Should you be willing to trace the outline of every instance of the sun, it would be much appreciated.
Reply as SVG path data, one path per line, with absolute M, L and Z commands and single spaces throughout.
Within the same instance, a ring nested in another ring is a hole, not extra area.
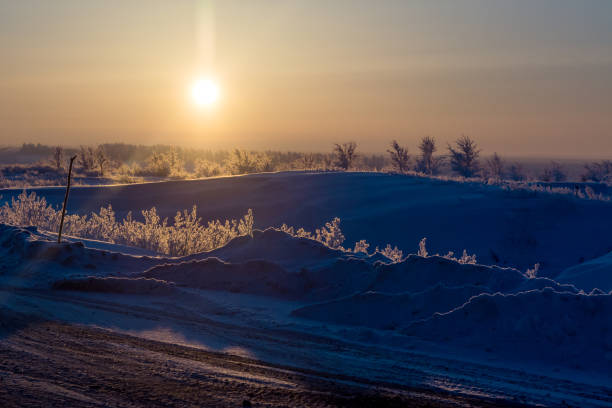
M 211 79 L 200 78 L 194 82 L 191 88 L 191 94 L 193 101 L 196 105 L 204 107 L 208 107 L 214 105 L 218 101 L 220 94 L 220 89 L 218 83 Z

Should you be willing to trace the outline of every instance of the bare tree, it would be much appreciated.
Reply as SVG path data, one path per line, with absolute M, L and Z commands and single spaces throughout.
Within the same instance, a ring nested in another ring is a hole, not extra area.
M 417 159 L 415 170 L 422 173 L 432 175 L 437 174 L 442 163 L 442 158 L 438 158 L 434 157 L 434 153 L 435 153 L 437 149 L 435 141 L 431 136 L 427 136 L 422 138 L 419 145 L 420 155 Z
M 55 166 L 58 171 L 62 169 L 63 154 L 63 150 L 61 146 L 57 146 L 54 151 L 52 159 L 53 165 Z
M 392 163 L 395 169 L 401 173 L 405 173 L 409 168 L 410 156 L 407 148 L 400 146 L 396 140 L 391 141 L 391 149 L 386 150 L 390 154 Z
M 563 168 L 559 163 L 555 161 L 551 161 L 550 165 L 545 169 L 540 177 L 542 181 L 549 182 L 553 181 L 556 182 L 561 182 L 566 181 L 567 177 Z
M 479 172 L 480 168 L 479 160 L 478 159 L 480 152 L 475 142 L 467 136 L 464 135 L 455 141 L 455 145 L 454 149 L 449 143 L 448 148 L 450 153 L 451 167 L 453 171 L 464 177 L 473 177 Z
M 106 166 L 109 162 L 108 156 L 107 156 L 105 151 L 102 146 L 98 146 L 95 152 L 95 154 L 94 158 L 98 168 L 99 168 L 99 172 L 100 176 L 104 176 L 105 172 L 105 168 Z
M 350 142 L 346 143 L 340 144 L 335 144 L 333 152 L 335 157 L 334 164 L 335 166 L 344 170 L 348 170 L 351 166 L 357 155 L 356 152 L 357 144 L 354 142 Z
M 497 180 L 501 180 L 504 176 L 504 166 L 505 168 L 504 162 L 496 151 L 493 156 L 486 161 L 487 165 L 488 172 L 491 178 Z

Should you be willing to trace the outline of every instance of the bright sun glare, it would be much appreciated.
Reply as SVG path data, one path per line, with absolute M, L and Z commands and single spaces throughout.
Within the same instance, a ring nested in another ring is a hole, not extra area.
M 218 84 L 214 80 L 210 79 L 197 79 L 193 84 L 191 89 L 191 93 L 194 103 L 199 106 L 211 106 L 216 103 L 219 98 L 220 90 Z

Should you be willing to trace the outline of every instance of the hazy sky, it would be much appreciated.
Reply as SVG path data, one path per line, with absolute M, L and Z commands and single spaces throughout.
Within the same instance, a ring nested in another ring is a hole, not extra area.
M 74 145 L 112 141 L 135 143 L 172 143 L 214 148 L 235 146 L 252 148 L 328 150 L 334 141 L 357 140 L 362 150 L 383 151 L 392 137 L 412 147 L 422 135 L 432 135 L 444 144 L 463 133 L 474 137 L 486 152 L 498 151 L 509 155 L 612 156 L 612 0 L 436 0 L 410 1 L 306 0 L 302 1 L 104 0 L 0 0 L 0 144 L 17 144 L 25 141 Z M 222 100 L 212 109 L 196 108 L 189 94 L 190 83 L 200 76 L 217 78 L 222 88 Z

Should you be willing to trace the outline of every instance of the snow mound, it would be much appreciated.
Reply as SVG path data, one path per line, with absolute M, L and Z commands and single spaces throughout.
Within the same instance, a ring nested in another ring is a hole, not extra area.
M 86 277 L 92 275 L 100 276 L 117 275 L 126 275 L 137 272 L 141 272 L 163 261 L 162 259 L 143 256 L 132 256 L 106 250 L 100 250 L 85 247 L 82 242 L 65 242 L 59 243 L 52 241 L 34 227 L 23 228 L 0 224 L 0 283 L 33 287 L 48 287 L 56 280 L 66 278 Z
M 554 279 L 558 281 L 572 284 L 581 289 L 586 291 L 590 291 L 596 288 L 600 289 L 605 292 L 612 291 L 612 252 L 603 256 L 569 268 L 565 270 Z
M 193 260 L 176 264 L 167 264 L 154 267 L 142 274 L 143 277 L 157 279 L 172 282 L 179 286 L 202 289 L 223 290 L 231 292 L 294 298 L 305 291 L 304 280 L 299 274 L 290 273 L 280 266 L 270 262 L 261 260 L 248 261 L 243 263 L 228 263 L 216 258 L 208 258 L 203 260 Z
M 612 294 L 594 295 L 556 292 L 550 288 L 512 294 L 484 294 L 474 297 L 460 307 L 443 314 L 436 313 L 431 318 L 411 324 L 402 333 L 442 343 L 475 349 L 503 357 L 528 361 L 538 360 L 578 369 L 586 367 L 604 370 L 609 370 L 612 364 Z
M 253 260 L 265 260 L 279 265 L 290 271 L 298 271 L 304 268 L 309 269 L 326 267 L 331 265 L 338 259 L 360 259 L 370 262 L 383 261 L 390 262 L 387 258 L 379 254 L 369 256 L 362 253 L 354 253 L 333 249 L 317 241 L 305 238 L 295 237 L 284 232 L 273 228 L 269 228 L 263 231 L 255 230 L 252 237 L 248 236 L 237 237 L 224 246 L 212 251 L 191 256 L 185 259 L 201 259 L 211 257 L 216 257 L 225 261 L 235 263 Z
M 448 287 L 458 287 L 468 285 L 483 287 L 489 291 L 506 293 L 551 287 L 560 290 L 578 292 L 572 285 L 561 285 L 551 279 L 545 278 L 528 279 L 525 275 L 516 269 L 472 264 L 461 264 L 456 261 L 439 256 L 423 257 L 411 255 L 401 262 L 393 264 L 377 264 L 379 272 L 374 282 L 369 286 L 367 290 L 387 293 L 418 292 L 424 291 L 439 284 Z
M 111 293 L 130 294 L 165 295 L 177 292 L 174 284 L 164 281 L 155 279 L 139 278 L 105 277 L 107 278 L 93 277 L 89 277 L 82 279 L 69 279 L 58 281 L 53 284 L 53 289 L 62 290 Z
M 578 289 L 571 285 L 562 285 L 548 278 L 538 278 L 530 279 L 516 269 L 470 264 L 461 264 L 456 261 L 437 256 L 428 257 L 410 256 L 406 260 L 395 264 L 376 263 L 374 266 L 364 262 L 339 260 L 332 268 L 310 272 L 308 276 L 315 276 L 336 284 L 328 283 L 326 291 L 314 292 L 312 298 L 320 300 L 336 299 L 329 302 L 306 306 L 293 312 L 294 316 L 343 325 L 355 325 L 381 329 L 392 329 L 406 326 L 415 320 L 427 318 L 436 313 L 444 313 L 462 305 L 472 297 L 484 293 L 515 293 L 548 287 L 560 292 L 578 293 Z M 349 296 L 337 300 L 339 296 Z M 322 292 L 322 296 L 314 296 Z
M 335 324 L 361 326 L 385 330 L 393 330 L 403 327 L 414 321 L 427 318 L 438 312 L 446 312 L 462 304 L 471 297 L 483 293 L 484 288 L 473 285 L 450 288 L 441 285 L 437 285 L 422 292 L 414 293 L 390 294 L 370 291 L 357 294 L 344 298 L 328 302 L 311 305 L 300 308 L 291 313 L 295 316 Z

